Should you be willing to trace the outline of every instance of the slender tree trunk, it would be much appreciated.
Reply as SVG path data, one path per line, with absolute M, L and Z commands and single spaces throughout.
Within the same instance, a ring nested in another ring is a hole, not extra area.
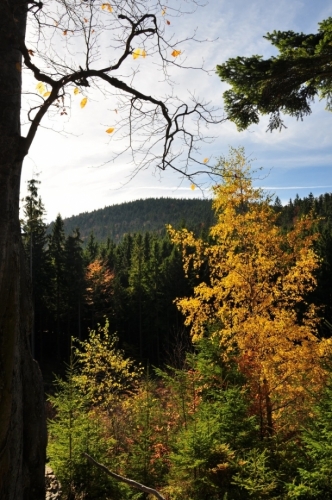
M 267 430 L 268 436 L 272 436 L 273 434 L 273 429 L 272 408 L 272 404 L 269 391 L 268 383 L 266 379 L 263 380 L 265 397 L 266 410 L 267 426 Z
M 17 48 L 19 37 L 24 38 L 26 18 L 26 3 L 22 0 L 0 0 L 0 7 L 0 500 L 40 500 L 45 498 L 44 473 L 46 436 L 44 412 L 43 385 L 38 366 L 31 356 L 29 342 L 32 325 L 32 312 L 31 291 L 28 284 L 23 248 L 21 240 L 19 218 L 19 193 L 22 162 L 26 153 L 24 141 L 20 135 L 21 56 Z

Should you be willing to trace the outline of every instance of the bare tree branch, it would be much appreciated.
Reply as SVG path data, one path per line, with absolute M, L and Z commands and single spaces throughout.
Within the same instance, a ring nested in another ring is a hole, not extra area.
M 152 488 L 146 486 L 133 480 L 127 478 L 110 471 L 107 467 L 99 463 L 89 455 L 86 452 L 82 454 L 93 464 L 99 468 L 107 474 L 118 481 L 122 482 L 129 485 L 131 487 L 154 496 L 159 500 L 167 500 L 158 491 Z
M 70 107 L 71 93 L 76 85 L 85 97 L 96 90 L 111 100 L 116 99 L 119 113 L 116 120 L 115 131 L 110 140 L 115 141 L 124 141 L 121 152 L 114 150 L 109 161 L 114 161 L 124 154 L 129 154 L 136 173 L 149 167 L 163 170 L 170 168 L 190 179 L 200 173 L 214 176 L 211 167 L 202 161 L 199 149 L 202 142 L 210 142 L 212 137 L 205 137 L 206 126 L 223 122 L 227 119 L 214 107 L 189 95 L 191 104 L 174 95 L 174 85 L 170 78 L 169 70 L 173 67 L 181 68 L 176 56 L 182 52 L 175 50 L 175 56 L 170 57 L 176 47 L 181 48 L 181 43 L 195 40 L 195 36 L 176 40 L 171 32 L 168 36 L 168 24 L 164 19 L 165 8 L 158 0 L 147 2 L 136 0 L 114 0 L 112 4 L 89 0 L 44 0 L 43 4 L 32 2 L 33 10 L 29 13 L 31 22 L 35 23 L 35 34 L 32 48 L 28 48 L 31 42 L 17 41 L 26 69 L 30 70 L 36 80 L 50 87 L 41 103 L 31 102 L 32 111 L 27 110 L 30 126 L 24 141 L 26 155 L 44 117 L 52 110 L 58 111 L 60 115 L 66 115 Z M 172 92 L 161 97 L 156 84 L 153 88 L 155 96 L 146 92 L 146 88 L 135 84 L 142 69 L 148 73 L 153 70 L 159 83 L 161 74 L 163 78 L 162 83 L 170 86 Z M 181 15 L 180 8 L 170 7 L 171 16 Z M 140 67 L 139 61 L 131 62 L 141 56 L 142 63 Z M 202 168 L 193 170 L 197 163 Z M 147 65 L 141 66 L 146 57 Z M 194 9 L 198 4 L 193 0 Z

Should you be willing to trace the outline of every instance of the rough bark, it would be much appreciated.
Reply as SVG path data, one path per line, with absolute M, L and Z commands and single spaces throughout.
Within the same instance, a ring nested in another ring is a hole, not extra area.
M 42 378 L 37 364 L 32 358 L 29 346 L 29 337 L 32 321 L 32 305 L 25 267 L 19 220 L 19 194 L 22 163 L 25 153 L 24 139 L 20 136 L 21 55 L 17 47 L 19 37 L 24 37 L 26 18 L 26 3 L 22 0 L 1 0 L 0 5 L 0 245 L 0 496 L 1 500 L 40 500 L 45 498 L 44 476 L 46 435 Z

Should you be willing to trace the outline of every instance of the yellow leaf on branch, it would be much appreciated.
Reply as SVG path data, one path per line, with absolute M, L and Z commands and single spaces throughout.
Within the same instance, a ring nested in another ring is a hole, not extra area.
M 106 10 L 111 13 L 113 10 L 112 6 L 108 3 L 103 3 L 101 6 L 101 8 L 102 10 Z
M 46 90 L 45 86 L 43 82 L 38 82 L 38 84 L 36 86 L 37 91 L 42 95 L 46 92 Z
M 43 96 L 44 97 L 48 97 L 51 93 L 52 92 L 48 91 L 44 93 Z
M 195 190 L 196 187 L 195 184 L 191 184 L 191 187 L 190 185 L 191 190 Z
M 146 56 L 146 51 L 143 49 L 138 48 L 134 50 L 132 54 L 133 55 L 133 59 L 138 59 L 136 58 L 141 57 L 145 58 Z
M 208 163 L 209 159 L 210 158 L 204 158 L 203 163 L 206 163 L 204 164 Z
M 165 16 L 166 12 L 166 8 L 163 9 L 161 14 L 163 15 L 161 16 Z
M 88 98 L 87 100 L 87 97 L 85 97 L 81 100 L 80 105 L 80 107 L 83 108 L 86 106 Z
M 73 91 L 74 94 L 76 95 L 80 93 L 80 91 L 78 87 L 75 87 Z
M 173 50 L 173 53 L 172 51 L 171 55 L 176 58 L 177 57 L 181 54 L 181 51 L 179 50 Z
M 115 128 L 111 127 L 107 129 L 106 132 L 106 133 L 111 134 L 114 132 Z

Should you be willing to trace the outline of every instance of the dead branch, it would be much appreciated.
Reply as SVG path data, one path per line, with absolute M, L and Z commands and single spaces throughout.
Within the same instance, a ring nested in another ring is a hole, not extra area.
M 82 454 L 93 464 L 115 479 L 119 481 L 129 485 L 130 487 L 135 488 L 143 492 L 154 495 L 157 499 L 162 500 L 166 500 L 158 491 L 152 488 L 146 486 L 133 480 L 127 478 L 110 471 L 107 467 L 99 463 L 89 455 L 86 452 Z

